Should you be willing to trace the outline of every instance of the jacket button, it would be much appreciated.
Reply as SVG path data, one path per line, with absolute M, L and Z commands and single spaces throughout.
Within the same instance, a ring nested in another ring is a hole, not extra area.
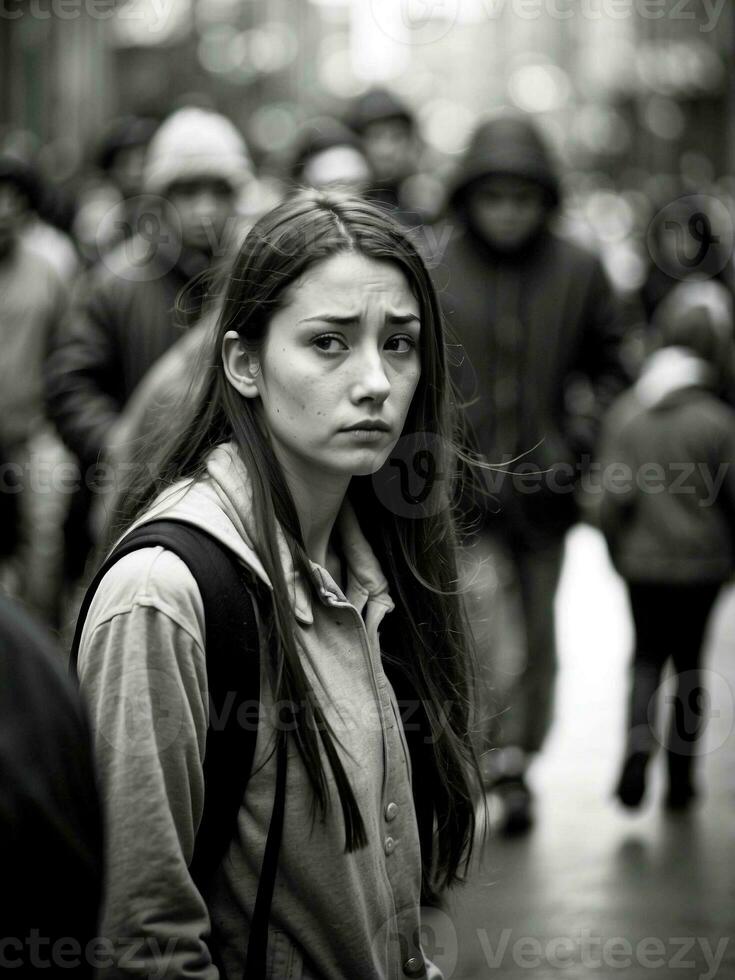
M 394 802 L 389 802 L 385 808 L 385 817 L 386 821 L 390 821 L 394 820 L 398 813 L 398 805 Z
M 390 836 L 385 838 L 384 847 L 385 853 L 389 855 L 395 850 L 396 844 L 395 839 Z
M 403 963 L 403 971 L 405 975 L 410 977 L 423 976 L 424 974 L 424 967 L 418 957 L 412 956 Z

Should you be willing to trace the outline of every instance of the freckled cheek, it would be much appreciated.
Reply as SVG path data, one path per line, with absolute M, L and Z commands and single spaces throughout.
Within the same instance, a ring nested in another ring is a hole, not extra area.
M 420 368 L 412 372 L 407 372 L 394 381 L 394 394 L 396 402 L 399 403 L 403 412 L 407 412 L 409 408 L 420 379 Z
M 282 372 L 276 377 L 272 376 L 270 386 L 271 406 L 275 407 L 281 419 L 304 426 L 307 420 L 323 420 L 329 417 L 331 413 L 332 396 L 329 386 L 325 385 L 323 377 L 315 378 L 305 377 L 303 371 Z

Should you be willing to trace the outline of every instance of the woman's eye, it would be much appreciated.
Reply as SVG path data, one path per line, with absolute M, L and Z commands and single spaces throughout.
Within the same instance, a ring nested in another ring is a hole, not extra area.
M 407 335 L 397 335 L 390 338 L 385 344 L 385 348 L 397 353 L 408 353 L 416 348 L 416 343 L 413 338 Z
M 322 335 L 316 338 L 311 342 L 321 351 L 331 353 L 335 353 L 347 349 L 347 345 L 340 337 L 333 335 Z

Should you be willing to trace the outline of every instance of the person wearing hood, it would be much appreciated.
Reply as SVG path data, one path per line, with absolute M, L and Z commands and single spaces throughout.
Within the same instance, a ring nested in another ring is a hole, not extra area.
M 627 584 L 635 631 L 624 760 L 615 795 L 626 808 L 640 805 L 646 790 L 646 769 L 656 745 L 656 710 L 663 669 L 670 658 L 676 675 L 676 691 L 665 742 L 668 786 L 664 805 L 673 810 L 685 809 L 697 794 L 692 771 L 706 725 L 705 692 L 700 672 L 703 641 L 710 613 L 721 587 L 735 569 L 735 411 L 719 397 L 733 353 L 732 294 L 715 280 L 677 285 L 658 307 L 654 325 L 662 339 L 660 348 L 650 355 L 635 386 L 615 402 L 604 422 L 601 451 L 602 469 L 601 523 L 614 565 Z
M 435 278 L 441 290 L 446 322 L 461 346 L 456 375 L 468 427 L 484 460 L 501 468 L 485 473 L 486 486 L 473 502 L 479 530 L 467 558 L 480 569 L 472 589 L 472 603 L 485 619 L 494 617 L 493 609 L 511 608 L 497 584 L 498 576 L 519 591 L 524 629 L 518 629 L 521 665 L 507 671 L 515 676 L 503 711 L 489 691 L 482 715 L 501 717 L 500 729 L 481 720 L 479 738 L 485 749 L 502 748 L 486 755 L 488 787 L 497 789 L 504 804 L 503 831 L 527 831 L 533 820 L 531 794 L 524 777 L 529 760 L 541 749 L 550 724 L 556 662 L 553 603 L 562 564 L 565 531 L 576 521 L 575 480 L 593 452 L 601 412 L 628 383 L 620 349 L 628 321 L 597 257 L 553 232 L 551 222 L 560 200 L 559 180 L 541 133 L 526 116 L 503 112 L 478 126 L 457 172 L 449 195 L 452 234 L 443 256 L 437 258 Z M 489 674 L 488 688 L 499 688 L 496 666 L 500 654 L 488 638 L 479 653 Z M 494 564 L 497 573 L 485 574 Z
M 48 414 L 82 467 L 82 497 L 91 493 L 87 485 L 97 463 L 106 461 L 107 447 L 126 402 L 149 368 L 199 319 L 207 289 L 206 275 L 229 248 L 228 235 L 237 192 L 251 175 L 251 163 L 245 143 L 231 121 L 216 113 L 188 106 L 176 111 L 162 123 L 148 146 L 143 179 L 148 202 L 131 237 L 107 254 L 79 281 L 70 312 L 52 338 L 45 368 L 45 392 Z M 77 534 L 71 544 L 69 578 L 73 580 L 80 574 L 91 542 Z M 177 303 L 180 293 L 190 283 L 183 302 Z

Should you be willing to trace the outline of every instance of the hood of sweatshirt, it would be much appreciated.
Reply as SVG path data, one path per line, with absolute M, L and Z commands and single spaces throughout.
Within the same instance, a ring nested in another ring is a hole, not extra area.
M 641 404 L 650 409 L 662 408 L 678 400 L 678 395 L 691 389 L 709 388 L 713 381 L 713 372 L 710 365 L 687 348 L 671 346 L 655 351 L 648 359 L 641 375 L 635 386 L 635 393 Z
M 503 113 L 481 124 L 476 130 L 451 183 L 449 200 L 452 206 L 460 207 L 469 185 L 485 177 L 499 175 L 521 177 L 538 184 L 546 190 L 549 196 L 550 208 L 558 204 L 560 197 L 559 179 L 548 148 L 537 127 L 526 117 L 513 113 Z
M 226 546 L 271 589 L 272 584 L 257 553 L 258 536 L 252 502 L 252 486 L 249 474 L 234 443 L 228 442 L 217 446 L 207 458 L 205 475 L 180 481 L 161 493 L 143 515 L 129 529 L 163 518 L 175 519 L 202 529 Z M 336 523 L 348 573 L 348 592 L 355 588 L 367 598 L 381 597 L 389 602 L 388 584 L 371 547 L 361 531 L 355 512 L 349 500 L 345 498 Z M 306 582 L 300 571 L 296 569 L 283 531 L 277 524 L 278 547 L 287 587 L 291 593 L 295 615 L 300 622 L 307 625 L 313 622 L 312 603 L 315 593 L 324 588 L 323 568 L 314 562 L 310 562 L 311 582 Z

